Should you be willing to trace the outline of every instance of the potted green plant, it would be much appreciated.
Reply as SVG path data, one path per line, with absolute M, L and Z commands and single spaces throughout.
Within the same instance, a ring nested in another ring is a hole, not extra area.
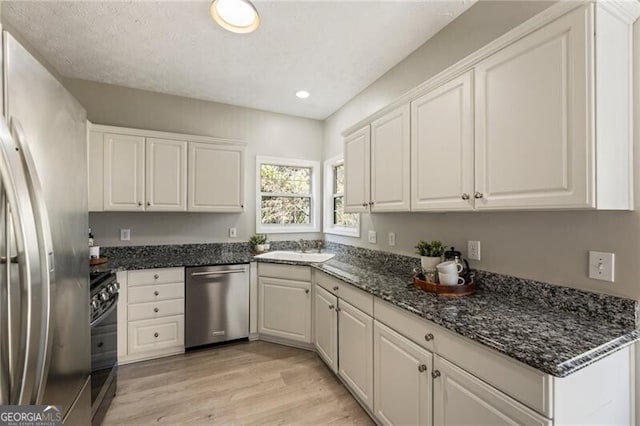
M 258 252 L 264 252 L 265 250 L 265 244 L 267 240 L 267 239 L 266 235 L 260 234 L 256 234 L 250 238 L 249 243 L 253 250 L 253 251 Z
M 442 261 L 442 255 L 444 254 L 445 248 L 444 244 L 440 240 L 435 240 L 428 242 L 420 240 L 418 244 L 415 246 L 417 254 L 421 255 L 421 266 L 424 271 L 436 269 L 436 265 Z

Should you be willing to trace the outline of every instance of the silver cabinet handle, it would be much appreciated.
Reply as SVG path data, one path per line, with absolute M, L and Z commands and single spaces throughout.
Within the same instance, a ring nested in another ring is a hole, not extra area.
M 305 293 L 308 294 L 309 294 L 310 290 L 309 289 L 305 289 Z
M 336 307 L 332 304 L 330 306 L 329 304 L 329 309 L 332 310 Z
M 369 206 L 373 206 L 374 204 L 373 200 L 372 202 L 371 200 L 369 203 Z
M 151 206 L 151 202 L 147 201 L 146 205 L 149 206 Z
M 154 277 L 154 279 L 157 279 L 155 280 L 159 279 L 159 275 L 157 274 L 155 274 Z
M 159 337 L 159 333 L 157 332 L 155 332 L 154 335 L 155 338 L 158 338 Z
M 476 192 L 474 195 L 474 198 L 479 199 L 483 198 L 484 196 L 484 194 L 480 192 Z
M 333 291 L 338 291 L 339 289 L 339 287 L 338 286 L 334 286 L 333 289 Z
M 470 199 L 470 195 L 468 193 L 464 193 L 461 195 L 461 199 L 466 201 Z
M 434 340 L 434 335 L 431 333 L 429 333 L 425 335 L 425 339 L 426 341 L 430 341 Z
M 155 290 L 157 291 L 154 291 L 154 295 L 157 296 L 159 295 L 159 291 Z
M 427 366 L 424 364 L 422 364 L 418 366 L 418 371 L 421 372 L 425 372 L 427 370 Z
M 154 310 L 155 313 L 158 313 L 159 312 L 159 308 L 155 307 Z
M 368 204 L 367 203 L 363 203 L 362 205 L 363 207 L 367 207 Z
M 439 370 L 436 370 L 431 373 L 433 379 L 435 379 L 441 376 L 441 374 Z
M 224 275 L 227 274 L 242 273 L 246 271 L 243 269 L 237 269 L 235 270 L 223 270 L 219 271 L 203 272 L 193 272 L 192 271 L 191 276 L 195 277 L 200 276 Z
M 335 312 L 341 312 L 342 309 L 339 307 L 338 306 L 335 310 L 337 311 Z
M 143 204 L 140 200 L 137 204 L 139 207 L 143 205 Z

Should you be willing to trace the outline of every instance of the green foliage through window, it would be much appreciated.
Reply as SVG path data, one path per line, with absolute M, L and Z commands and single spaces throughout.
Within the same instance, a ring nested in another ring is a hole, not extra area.
M 261 223 L 286 225 L 291 224 L 311 224 L 312 194 L 312 169 L 308 167 L 300 167 L 266 164 L 261 164 L 260 170 L 261 212 Z

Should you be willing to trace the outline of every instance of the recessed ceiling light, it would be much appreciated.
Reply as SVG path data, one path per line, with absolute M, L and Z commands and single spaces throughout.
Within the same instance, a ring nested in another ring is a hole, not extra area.
M 236 33 L 250 33 L 257 29 L 260 23 L 260 18 L 254 5 L 248 0 L 213 0 L 210 6 L 210 12 L 213 18 L 220 26 L 229 31 Z
M 297 92 L 296 91 L 296 96 L 301 99 L 305 99 L 309 97 L 310 95 L 309 91 L 301 90 Z

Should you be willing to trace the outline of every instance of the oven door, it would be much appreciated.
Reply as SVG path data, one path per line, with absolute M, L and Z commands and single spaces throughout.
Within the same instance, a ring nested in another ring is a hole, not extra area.
M 117 360 L 117 309 L 118 295 L 116 295 L 107 309 L 97 318 L 91 322 L 91 385 L 92 413 L 94 416 L 102 404 L 108 406 L 115 393 L 115 388 Z

